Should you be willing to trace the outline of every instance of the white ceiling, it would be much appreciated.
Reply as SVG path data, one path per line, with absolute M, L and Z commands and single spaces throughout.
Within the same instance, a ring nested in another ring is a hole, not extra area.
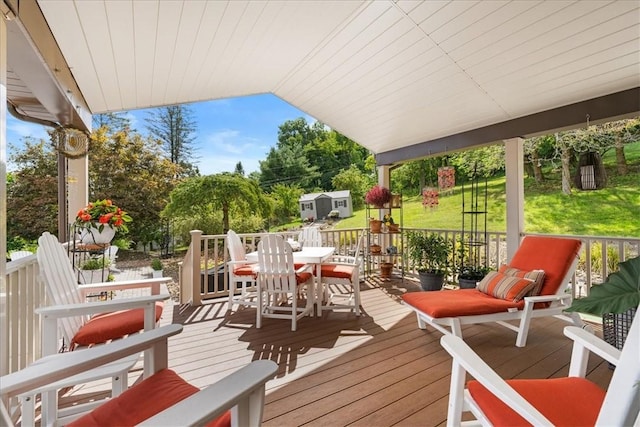
M 42 12 L 92 113 L 98 113 L 265 93 L 272 93 L 332 127 L 376 153 L 380 153 L 425 142 L 640 86 L 640 1 L 385 1 L 301 1 L 91 0 L 37 0 Z

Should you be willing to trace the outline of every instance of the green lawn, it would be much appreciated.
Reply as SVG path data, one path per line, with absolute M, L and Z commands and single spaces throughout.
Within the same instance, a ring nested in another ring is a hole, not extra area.
M 583 191 L 572 189 L 572 195 L 562 195 L 559 171 L 545 170 L 546 182 L 537 185 L 532 178 L 525 178 L 525 231 L 531 233 L 627 237 L 636 238 L 640 236 L 640 143 L 626 145 L 625 151 L 630 173 L 624 176 L 618 176 L 615 171 L 615 154 L 612 150 L 603 157 L 608 175 L 608 186 L 604 189 L 592 191 Z M 420 196 L 404 195 L 403 223 L 405 227 L 444 229 L 460 229 L 462 224 L 461 203 L 461 189 L 458 185 L 450 195 L 441 195 L 439 206 L 436 210 L 423 209 Z M 488 180 L 488 231 L 506 231 L 505 177 L 498 177 Z M 336 224 L 336 228 L 350 228 L 367 226 L 364 209 Z M 399 213 L 394 213 L 395 222 L 400 222 Z

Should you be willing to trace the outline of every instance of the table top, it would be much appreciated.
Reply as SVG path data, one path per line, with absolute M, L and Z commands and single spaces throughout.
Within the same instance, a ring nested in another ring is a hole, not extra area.
M 295 262 L 318 264 L 323 262 L 330 258 L 335 253 L 335 247 L 326 247 L 304 247 L 299 251 L 293 251 L 293 257 Z M 248 261 L 253 262 L 258 262 L 258 255 L 257 250 L 246 255 Z

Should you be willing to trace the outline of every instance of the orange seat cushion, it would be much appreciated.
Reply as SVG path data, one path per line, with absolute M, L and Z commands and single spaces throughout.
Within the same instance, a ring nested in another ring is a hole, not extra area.
M 346 279 L 350 280 L 352 278 L 354 271 L 354 266 L 347 265 L 343 264 L 321 264 L 321 277 L 330 277 L 335 278 Z
M 244 265 L 238 266 L 234 268 L 234 274 L 237 276 L 252 276 L 254 279 L 257 275 L 254 269 L 254 265 L 250 264 L 246 265 Z
M 412 292 L 406 293 L 401 297 L 405 303 L 434 318 L 459 317 L 457 316 L 492 314 L 494 313 L 505 312 L 510 308 L 522 309 L 524 306 L 524 301 L 514 302 L 496 298 L 488 295 L 475 289 L 461 289 L 459 290 L 447 290 L 431 292 Z
M 594 426 L 606 393 L 596 385 L 586 379 L 575 377 L 562 378 L 527 380 L 508 380 L 507 383 L 512 387 L 548 419 L 555 426 Z M 492 424 L 496 426 L 527 426 L 532 425 L 505 404 L 477 381 L 471 381 L 466 385 L 472 397 Z
M 85 346 L 102 343 L 115 339 L 121 338 L 127 335 L 138 332 L 144 329 L 144 310 L 141 308 L 100 314 L 93 317 L 79 329 L 73 338 L 72 344 L 72 348 L 76 345 Z M 155 312 L 156 323 L 162 315 L 164 303 L 156 301 Z
M 183 400 L 199 391 L 197 387 L 192 386 L 181 378 L 173 370 L 165 369 L 158 372 L 127 390 L 117 397 L 111 399 L 88 414 L 67 425 L 77 427 L 107 427 L 111 426 L 115 427 L 134 426 Z M 231 416 L 229 410 L 223 415 L 207 425 L 209 427 L 231 426 Z
M 510 262 L 509 267 L 515 268 L 528 271 L 539 269 L 544 270 L 545 274 L 545 279 L 539 295 L 552 295 L 556 294 L 563 281 L 563 279 L 577 257 L 581 246 L 581 241 L 576 239 L 571 239 L 540 236 L 526 236 Z
M 297 284 L 301 284 L 306 282 L 310 279 L 311 279 L 313 275 L 311 273 L 307 272 L 302 272 L 300 273 L 296 273 L 296 278 Z

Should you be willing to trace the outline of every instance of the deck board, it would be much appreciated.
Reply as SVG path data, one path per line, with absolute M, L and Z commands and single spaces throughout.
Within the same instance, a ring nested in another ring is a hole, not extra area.
M 400 304 L 399 297 L 403 292 L 417 290 L 415 282 L 395 280 L 390 282 L 368 281 L 361 285 L 363 315 L 359 318 L 349 312 L 324 312 L 321 318 L 303 318 L 298 325 L 298 331 L 291 333 L 289 320 L 263 319 L 263 328 L 255 329 L 255 308 L 240 308 L 228 313 L 226 300 L 207 301 L 200 307 L 179 306 L 167 307 L 162 322 L 183 324 L 185 331 L 169 340 L 169 365 L 185 379 L 198 387 L 205 387 L 253 360 L 270 359 L 280 364 L 276 378 L 268 382 L 264 421 L 264 426 L 415 426 L 443 425 L 446 420 L 451 359 L 439 344 L 440 333 L 432 329 L 418 330 L 414 312 Z M 526 348 L 515 348 L 515 333 L 500 326 L 489 324 L 463 326 L 465 341 L 502 375 L 509 378 L 566 376 L 572 343 L 561 334 L 566 322 L 551 318 L 533 319 Z M 605 388 L 612 374 L 605 363 L 595 359 L 589 365 L 589 377 Z M 68 392 L 64 399 L 68 403 L 94 395 L 100 387 L 107 388 L 105 381 Z

